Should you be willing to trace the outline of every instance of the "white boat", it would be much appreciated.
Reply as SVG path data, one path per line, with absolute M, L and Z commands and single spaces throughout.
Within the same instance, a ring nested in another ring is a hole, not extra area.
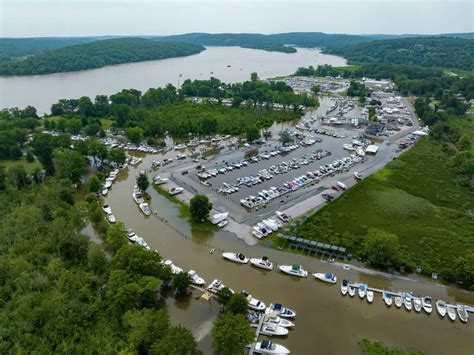
M 273 268 L 273 263 L 269 261 L 268 257 L 264 256 L 261 258 L 252 258 L 249 260 L 251 264 L 257 267 L 268 270 L 272 270 Z
M 264 237 L 264 235 L 260 232 L 256 230 L 253 230 L 251 233 L 258 239 L 260 239 Z
M 289 216 L 282 212 L 276 211 L 276 214 L 279 219 L 286 223 L 287 222 L 291 219 L 290 218 Z
M 107 195 L 109 190 L 105 188 L 105 190 L 104 188 L 101 192 L 102 196 L 106 196 Z
M 216 224 L 220 223 L 220 222 L 225 220 L 228 216 L 230 214 L 227 212 L 225 213 L 220 213 L 216 214 L 211 217 L 211 223 Z
M 221 228 L 225 227 L 228 223 L 228 221 L 226 220 L 224 220 L 220 222 L 216 225 L 220 228 Z
M 174 188 L 170 188 L 168 191 L 170 195 L 175 195 L 181 193 L 184 189 L 180 187 L 172 187 Z
M 144 214 L 145 216 L 149 216 L 151 213 L 151 211 L 148 204 L 146 203 L 141 203 L 140 202 L 139 207 Z
M 448 316 L 451 321 L 455 321 L 456 319 L 456 310 L 453 306 L 449 305 L 447 305 L 447 312 Z
M 221 254 L 224 258 L 234 262 L 245 264 L 250 260 L 241 253 L 237 253 L 225 252 Z
M 437 302 L 436 300 L 436 307 L 439 314 L 443 317 L 446 315 L 447 311 L 447 307 L 446 302 L 442 300 L 438 300 Z
M 112 213 L 107 215 L 107 219 L 110 223 L 114 223 L 116 222 L 116 218 L 115 217 Z
M 351 297 L 354 297 L 356 293 L 356 290 L 354 286 L 353 285 L 349 285 L 348 288 L 348 292 Z
M 241 295 L 245 297 L 247 299 L 248 303 L 248 307 L 253 310 L 258 311 L 263 311 L 266 309 L 266 305 L 262 302 L 259 300 L 252 297 L 253 296 L 246 291 L 244 289 L 242 292 L 241 290 Z
M 392 295 L 386 292 L 383 292 L 382 297 L 386 305 L 390 307 L 392 305 L 393 301 L 393 299 Z
M 413 304 L 415 311 L 419 313 L 422 309 L 422 302 L 421 298 L 417 297 L 413 297 Z
M 395 295 L 395 304 L 397 308 L 400 308 L 402 306 L 403 302 L 402 297 L 397 295 L 396 297 Z
M 264 340 L 260 342 L 255 343 L 254 351 L 255 353 L 266 354 L 289 354 L 290 352 L 287 348 L 281 345 L 268 340 Z
M 367 301 L 370 303 L 372 303 L 374 298 L 374 292 L 371 290 L 367 290 Z
M 276 220 L 268 219 L 261 220 L 265 226 L 269 228 L 273 231 L 277 231 L 281 226 Z
M 175 146 L 174 149 L 175 150 L 181 150 L 186 149 L 186 145 L 184 144 L 179 144 Z
M 337 282 L 337 278 L 334 274 L 330 273 L 314 273 L 313 275 L 315 278 L 327 283 L 335 284 Z
M 459 318 L 463 323 L 467 323 L 469 319 L 469 315 L 467 311 L 464 306 L 458 305 L 457 311 Z
M 168 182 L 169 180 L 168 178 L 164 178 L 159 176 L 155 176 L 154 181 L 155 184 L 158 185 L 164 184 Z
M 352 144 L 343 144 L 343 148 L 346 150 L 350 151 L 354 151 L 355 149 Z
M 166 260 L 162 263 L 166 266 L 168 266 L 170 267 L 173 274 L 178 274 L 184 271 L 180 268 L 173 264 L 174 263 L 170 260 Z
M 275 323 L 269 322 L 267 323 L 263 323 L 260 334 L 270 336 L 284 336 L 288 334 L 288 329 L 277 325 Z
M 422 298 L 422 306 L 425 312 L 426 312 L 429 314 L 433 313 L 432 312 L 432 301 L 431 297 L 427 296 L 423 297 Z
M 112 212 L 111 208 L 108 204 L 104 204 L 103 206 L 102 204 L 102 210 L 107 214 L 112 214 Z
M 341 292 L 344 297 L 348 292 L 348 284 L 349 284 L 347 280 L 343 280 L 341 283 Z
M 281 304 L 277 303 L 275 304 L 270 306 L 270 310 L 271 310 L 277 313 L 280 317 L 289 318 L 293 318 L 296 316 L 296 312 L 293 310 L 285 307 Z
M 144 202 L 144 200 L 141 193 L 138 191 L 134 191 L 132 195 L 132 197 L 137 204 L 145 203 Z
M 354 178 L 358 180 L 361 180 L 362 179 L 362 175 L 360 173 L 356 172 L 354 172 Z
M 412 296 L 408 293 L 405 293 L 403 296 L 403 302 L 405 307 L 409 312 L 413 307 L 412 300 Z
M 112 181 L 106 181 L 104 184 L 104 188 L 107 189 L 111 187 L 112 185 Z
M 358 294 L 361 299 L 363 299 L 366 295 L 366 290 L 367 292 L 366 285 L 364 284 L 359 284 L 358 290 Z
M 270 312 L 266 312 L 265 317 L 267 317 L 268 321 L 271 322 L 275 323 L 277 325 L 285 328 L 289 328 L 294 327 L 294 323 L 290 321 L 279 316 L 278 315 L 275 311 L 268 311 Z
M 198 275 L 195 270 L 190 270 L 189 269 L 188 274 L 192 283 L 199 286 L 205 285 L 205 280 Z
M 292 265 L 283 265 L 279 266 L 279 269 L 283 272 L 290 275 L 301 277 L 307 277 L 308 273 L 306 270 L 302 269 L 300 265 L 298 264 L 294 264 Z

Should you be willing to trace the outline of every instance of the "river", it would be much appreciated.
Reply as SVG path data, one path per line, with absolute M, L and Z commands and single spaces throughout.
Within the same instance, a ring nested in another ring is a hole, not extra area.
M 115 65 L 91 70 L 43 75 L 27 76 L 0 77 L 0 108 L 18 107 L 22 108 L 28 105 L 35 106 L 40 114 L 48 113 L 52 104 L 63 98 L 71 99 L 86 96 L 93 98 L 99 94 L 111 95 L 125 88 L 132 88 L 145 91 L 151 87 L 159 87 L 170 83 L 178 87 L 186 79 L 207 79 L 214 76 L 227 83 L 238 82 L 249 80 L 251 72 L 257 72 L 260 78 L 267 78 L 294 73 L 298 67 L 303 66 L 329 64 L 335 66 L 341 66 L 346 64 L 345 59 L 336 56 L 323 54 L 318 49 L 298 49 L 296 53 L 271 52 L 237 47 L 208 47 L 205 51 L 192 56 L 144 62 Z

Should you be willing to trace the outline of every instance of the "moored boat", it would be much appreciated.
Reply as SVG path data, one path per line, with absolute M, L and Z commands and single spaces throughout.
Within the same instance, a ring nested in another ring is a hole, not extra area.
M 141 203 L 140 202 L 139 207 L 145 216 L 149 216 L 151 213 L 151 211 L 148 204 L 146 203 Z
M 243 264 L 249 263 L 247 262 L 250 260 L 241 253 L 224 252 L 222 255 L 225 259 L 235 262 Z
M 459 318 L 463 323 L 467 323 L 469 319 L 469 315 L 467 311 L 464 306 L 460 305 L 458 305 L 457 311 Z
M 386 305 L 390 307 L 392 305 L 393 301 L 392 295 L 384 291 L 382 295 L 382 297 Z
M 216 225 L 220 228 L 221 228 L 225 227 L 228 223 L 228 221 L 226 220 L 224 220 L 220 222 Z
M 254 352 L 262 354 L 289 354 L 290 352 L 287 348 L 282 345 L 274 343 L 274 342 L 268 340 L 264 340 L 260 342 L 255 343 Z
M 396 296 L 395 297 L 395 304 L 397 308 L 401 308 L 401 307 L 403 303 L 402 297 L 398 295 Z
M 286 328 L 289 328 L 294 327 L 294 323 L 288 320 L 278 316 L 278 314 L 274 311 L 269 311 L 265 316 L 269 320 L 267 321 L 272 322 L 279 326 Z
M 207 288 L 208 291 L 215 294 L 220 290 L 226 287 L 222 282 L 221 280 L 217 279 L 216 279 L 211 282 L 211 283 Z M 233 293 L 235 292 L 231 289 L 227 287 L 230 291 Z
M 168 192 L 171 195 L 175 195 L 181 193 L 184 189 L 180 187 L 173 187 L 169 189 Z
M 358 294 L 361 299 L 362 299 L 366 296 L 367 288 L 366 290 L 366 285 L 364 284 L 359 284 L 358 290 Z
M 285 307 L 281 304 L 277 303 L 275 304 L 270 306 L 270 310 L 271 310 L 277 313 L 280 317 L 289 318 L 293 318 L 296 316 L 296 312 L 293 310 Z
M 417 297 L 413 297 L 413 304 L 415 311 L 419 313 L 422 309 L 422 302 L 421 298 Z
M 107 219 L 110 223 L 114 223 L 116 222 L 116 218 L 115 217 L 112 213 L 107 215 Z
M 308 273 L 306 270 L 302 269 L 300 265 L 298 264 L 294 264 L 292 265 L 283 265 L 279 266 L 279 269 L 284 273 L 295 276 L 302 277 L 307 277 Z
M 453 306 L 449 305 L 447 305 L 447 312 L 448 316 L 451 321 L 455 321 L 456 319 L 456 310 Z
M 314 273 L 313 276 L 317 279 L 327 283 L 335 284 L 337 282 L 337 278 L 334 274 L 330 273 Z
M 276 214 L 279 219 L 286 223 L 287 222 L 291 219 L 290 218 L 289 216 L 282 212 L 276 211 Z
M 277 325 L 275 323 L 269 322 L 267 323 L 263 323 L 261 330 L 261 334 L 269 336 L 284 336 L 288 334 L 288 329 Z
M 205 280 L 198 275 L 195 270 L 190 270 L 189 269 L 188 274 L 192 283 L 196 285 L 201 286 L 205 284 Z
M 372 303 L 374 299 L 374 293 L 373 291 L 368 289 L 367 292 L 367 301 L 370 303 Z
M 341 283 L 341 292 L 344 297 L 348 292 L 348 284 L 349 284 L 347 280 L 343 280 Z
M 241 290 L 241 295 L 245 297 L 247 299 L 248 303 L 248 307 L 253 310 L 258 311 L 263 311 L 266 309 L 266 305 L 262 302 L 260 300 L 256 299 L 250 294 L 247 291 L 243 290 L 242 292 Z
M 272 270 L 273 268 L 273 263 L 269 261 L 268 257 L 264 256 L 261 258 L 252 258 L 249 260 L 251 264 L 257 267 L 268 270 Z
M 433 313 L 432 312 L 432 301 L 431 297 L 427 296 L 423 297 L 422 298 L 422 306 L 425 312 L 426 312 L 429 314 Z
M 438 312 L 441 317 L 444 317 L 446 315 L 447 311 L 446 302 L 442 300 L 437 300 L 436 303 L 436 307 Z
M 348 292 L 351 297 L 354 297 L 356 293 L 356 288 L 352 285 L 350 284 L 348 287 Z
M 405 308 L 410 312 L 413 307 L 412 298 L 411 294 L 407 293 L 404 293 L 403 296 L 403 301 Z

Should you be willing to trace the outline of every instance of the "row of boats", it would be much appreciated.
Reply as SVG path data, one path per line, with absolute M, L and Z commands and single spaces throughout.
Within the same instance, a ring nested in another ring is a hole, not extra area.
M 151 210 L 149 206 L 145 201 L 142 194 L 137 185 L 134 185 L 134 190 L 132 194 L 132 197 L 135 202 L 138 206 L 139 208 L 145 216 L 150 216 L 151 214 Z
M 201 144 L 204 144 L 217 143 L 223 140 L 227 140 L 227 139 L 231 138 L 231 135 L 226 135 L 222 136 L 217 136 L 210 138 L 206 138 L 199 140 L 195 139 L 188 141 L 190 142 L 178 144 L 173 147 L 174 150 L 185 150 L 183 149 L 195 147 Z

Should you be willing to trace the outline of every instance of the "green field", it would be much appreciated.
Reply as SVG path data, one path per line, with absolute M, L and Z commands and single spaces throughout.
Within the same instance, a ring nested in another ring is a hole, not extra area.
M 32 162 L 27 162 L 25 157 L 15 160 L 10 159 L 8 160 L 0 160 L 0 165 L 4 166 L 7 170 L 11 167 L 13 166 L 22 165 L 29 174 L 33 173 L 36 169 L 41 167 L 40 163 L 36 161 Z
M 396 235 L 399 240 L 404 264 L 410 268 L 420 265 L 425 273 L 437 272 L 457 281 L 458 276 L 454 269 L 454 263 L 469 263 L 474 254 L 474 194 L 466 188 L 456 185 L 456 177 L 451 171 L 451 162 L 448 156 L 443 152 L 441 144 L 428 138 L 423 138 L 410 150 L 391 162 L 383 169 L 360 182 L 337 199 L 309 217 L 307 221 L 292 232 L 297 236 L 347 247 L 355 256 L 363 256 L 362 247 L 368 228 L 376 228 Z

